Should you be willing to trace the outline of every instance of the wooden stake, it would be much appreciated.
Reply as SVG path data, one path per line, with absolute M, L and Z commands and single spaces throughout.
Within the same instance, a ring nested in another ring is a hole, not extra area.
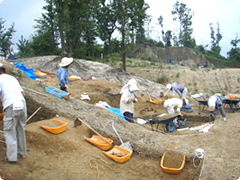
M 35 93 L 48 97 L 48 95 L 44 94 L 34 90 L 28 88 L 22 87 L 23 89 L 28 90 Z
M 26 123 L 38 112 L 41 108 L 40 106 L 27 120 Z

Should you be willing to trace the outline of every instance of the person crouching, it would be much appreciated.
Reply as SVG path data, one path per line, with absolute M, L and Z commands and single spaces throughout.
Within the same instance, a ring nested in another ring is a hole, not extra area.
M 175 108 L 177 113 L 178 114 L 180 115 L 183 116 L 181 113 L 181 108 L 182 106 L 186 106 L 189 102 L 187 99 L 171 98 L 172 99 L 167 99 L 164 103 L 164 108 L 165 108 L 167 113 L 170 114 L 175 114 Z

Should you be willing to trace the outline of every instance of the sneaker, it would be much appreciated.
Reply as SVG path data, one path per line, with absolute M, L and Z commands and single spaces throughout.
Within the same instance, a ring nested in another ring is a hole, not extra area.
M 21 154 L 17 154 L 18 157 L 22 158 L 22 155 Z
M 227 121 L 225 116 L 223 119 L 223 121 Z
M 10 162 L 8 163 L 14 164 L 18 162 L 16 161 L 9 161 L 7 157 L 5 157 L 5 161 Z

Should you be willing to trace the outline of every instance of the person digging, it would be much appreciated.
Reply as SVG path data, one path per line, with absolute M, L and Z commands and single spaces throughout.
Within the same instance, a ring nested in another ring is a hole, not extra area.
M 224 109 L 222 105 L 221 99 L 218 96 L 214 95 L 213 96 L 209 96 L 211 97 L 209 98 L 207 104 L 209 108 L 210 112 L 210 121 L 214 121 L 217 113 L 218 111 L 219 109 L 222 116 L 224 121 L 228 121 L 226 119 L 226 114 Z
M 173 84 L 167 84 L 166 87 L 169 92 L 169 90 L 172 91 L 172 92 L 174 96 L 175 92 L 179 95 L 180 99 L 183 99 L 184 98 L 185 100 L 188 92 L 188 89 L 185 87 L 176 83 L 175 81 Z

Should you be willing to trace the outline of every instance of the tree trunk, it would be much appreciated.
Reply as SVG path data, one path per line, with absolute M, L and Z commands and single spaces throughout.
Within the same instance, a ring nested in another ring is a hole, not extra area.
M 125 46 L 125 26 L 124 13 L 123 0 L 121 0 L 122 14 L 122 58 L 123 66 L 123 70 L 126 71 L 126 62 L 125 57 L 126 59 Z
M 64 36 L 63 31 L 63 7 L 62 0 L 58 0 L 59 4 L 59 7 L 60 19 L 59 23 L 60 33 L 61 42 L 62 54 L 64 54 L 65 50 Z

